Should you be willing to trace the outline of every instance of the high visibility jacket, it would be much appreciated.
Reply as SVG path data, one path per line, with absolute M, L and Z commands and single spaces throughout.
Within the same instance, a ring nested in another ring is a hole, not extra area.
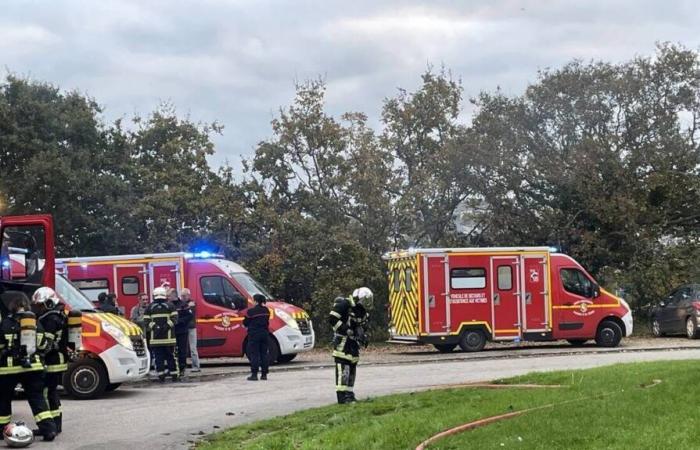
M 5 375 L 9 375 L 27 372 L 45 370 L 38 353 L 28 355 L 20 342 L 21 337 L 20 332 L 20 322 L 16 315 L 12 314 L 5 314 L 0 321 L 0 376 Z M 37 345 L 42 341 L 43 335 L 40 324 L 37 323 L 36 335 Z
M 336 358 L 344 359 L 356 363 L 359 359 L 359 346 L 356 341 L 357 328 L 364 325 L 367 321 L 369 316 L 366 310 L 362 305 L 357 303 L 351 298 L 346 298 L 340 297 L 335 300 L 334 305 L 329 315 L 329 322 L 335 334 L 334 341 L 334 349 L 332 355 Z
M 174 307 L 168 302 L 164 300 L 158 299 L 148 306 L 144 315 L 144 322 L 149 346 L 171 346 L 175 345 L 176 341 L 174 330 L 175 323 L 177 322 L 178 314 Z
M 59 305 L 54 309 L 46 312 L 37 318 L 43 330 L 43 338 L 38 345 L 38 352 L 42 357 L 47 372 L 62 372 L 67 370 L 68 352 L 68 318 L 63 308 L 63 305 Z

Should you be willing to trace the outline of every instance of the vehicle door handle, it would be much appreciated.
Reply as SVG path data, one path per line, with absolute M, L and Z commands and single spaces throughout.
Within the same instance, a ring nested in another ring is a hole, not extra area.
M 213 317 L 214 316 L 206 315 L 201 317 L 203 318 L 201 319 L 212 319 Z
M 525 298 L 526 304 L 528 305 L 532 303 L 532 297 L 531 293 L 527 292 Z
M 500 305 L 500 296 L 497 292 L 495 295 L 494 293 L 494 297 L 493 299 L 494 305 Z
M 570 306 L 574 305 L 570 302 L 566 302 L 568 303 L 564 303 L 564 306 Z

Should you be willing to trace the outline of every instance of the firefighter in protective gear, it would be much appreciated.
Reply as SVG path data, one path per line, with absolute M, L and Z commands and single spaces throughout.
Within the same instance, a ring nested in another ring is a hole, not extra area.
M 41 327 L 37 327 L 36 319 L 33 313 L 29 312 L 30 305 L 29 300 L 23 292 L 17 291 L 7 291 L 0 295 L 0 299 L 4 305 L 5 313 L 0 321 L 0 427 L 4 427 L 10 423 L 12 412 L 12 400 L 16 385 L 21 382 L 38 427 L 37 434 L 42 435 L 44 440 L 51 441 L 56 437 L 56 426 L 44 395 L 44 381 L 43 377 L 44 367 L 37 352 L 37 342 L 41 343 L 43 339 Z
M 22 422 L 17 422 L 6 425 L 2 431 L 1 437 L 10 448 L 23 448 L 29 446 L 34 440 L 34 436 L 31 430 Z
M 364 329 L 369 317 L 366 307 L 371 305 L 373 298 L 373 293 L 369 288 L 363 287 L 355 290 L 350 298 L 336 298 L 329 316 L 329 322 L 333 329 L 334 334 L 333 347 L 333 355 L 336 367 L 336 391 L 338 403 L 342 404 L 356 401 L 353 390 L 356 376 L 356 369 L 359 358 L 360 345 L 366 345 Z
M 80 324 L 81 318 L 75 314 L 71 314 L 70 320 L 65 311 L 65 307 L 54 290 L 49 287 L 42 287 L 36 291 L 32 297 L 32 306 L 43 331 L 43 340 L 39 342 L 38 351 L 43 360 L 45 368 L 45 382 L 47 402 L 58 432 L 62 432 L 62 412 L 60 398 L 57 389 L 67 368 L 68 361 L 73 357 L 74 353 L 69 344 L 69 320 L 76 321 Z
M 160 381 L 164 383 L 166 376 L 170 375 L 173 381 L 177 381 L 179 372 L 174 354 L 174 350 L 176 342 L 174 331 L 174 327 L 178 317 L 178 313 L 173 305 L 167 301 L 167 289 L 163 287 L 154 288 L 153 295 L 154 299 L 152 303 L 148 305 L 143 318 L 149 347 L 154 354 L 157 374 Z

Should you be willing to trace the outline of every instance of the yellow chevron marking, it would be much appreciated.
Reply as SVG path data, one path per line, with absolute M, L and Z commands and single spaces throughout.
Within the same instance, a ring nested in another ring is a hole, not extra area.
M 397 335 L 406 336 L 416 336 L 418 333 L 418 298 L 419 286 L 417 260 L 414 258 L 404 258 L 389 261 L 389 298 L 392 321 L 392 325 L 395 329 Z M 407 280 L 407 276 L 411 277 Z M 398 286 L 394 284 L 398 282 Z M 398 287 L 398 292 L 395 288 Z

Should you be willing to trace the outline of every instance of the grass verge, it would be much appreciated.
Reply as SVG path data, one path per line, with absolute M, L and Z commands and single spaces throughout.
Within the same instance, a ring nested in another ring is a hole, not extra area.
M 698 448 L 696 432 L 689 420 L 697 415 L 692 386 L 697 383 L 699 362 L 695 361 L 676 361 L 617 365 L 581 371 L 538 373 L 498 381 L 504 383 L 560 384 L 565 386 L 559 389 L 501 389 L 457 388 L 375 398 L 349 406 L 336 405 L 312 409 L 285 416 L 233 428 L 211 436 L 207 441 L 197 445 L 198 449 L 346 449 L 412 449 L 422 441 L 443 430 L 480 418 L 552 403 L 562 403 L 552 408 L 534 411 L 521 416 L 448 438 L 429 447 L 433 449 L 495 448 L 544 449 L 562 448 L 573 449 L 609 448 L 634 449 Z M 660 384 L 644 389 L 656 379 L 663 380 Z

